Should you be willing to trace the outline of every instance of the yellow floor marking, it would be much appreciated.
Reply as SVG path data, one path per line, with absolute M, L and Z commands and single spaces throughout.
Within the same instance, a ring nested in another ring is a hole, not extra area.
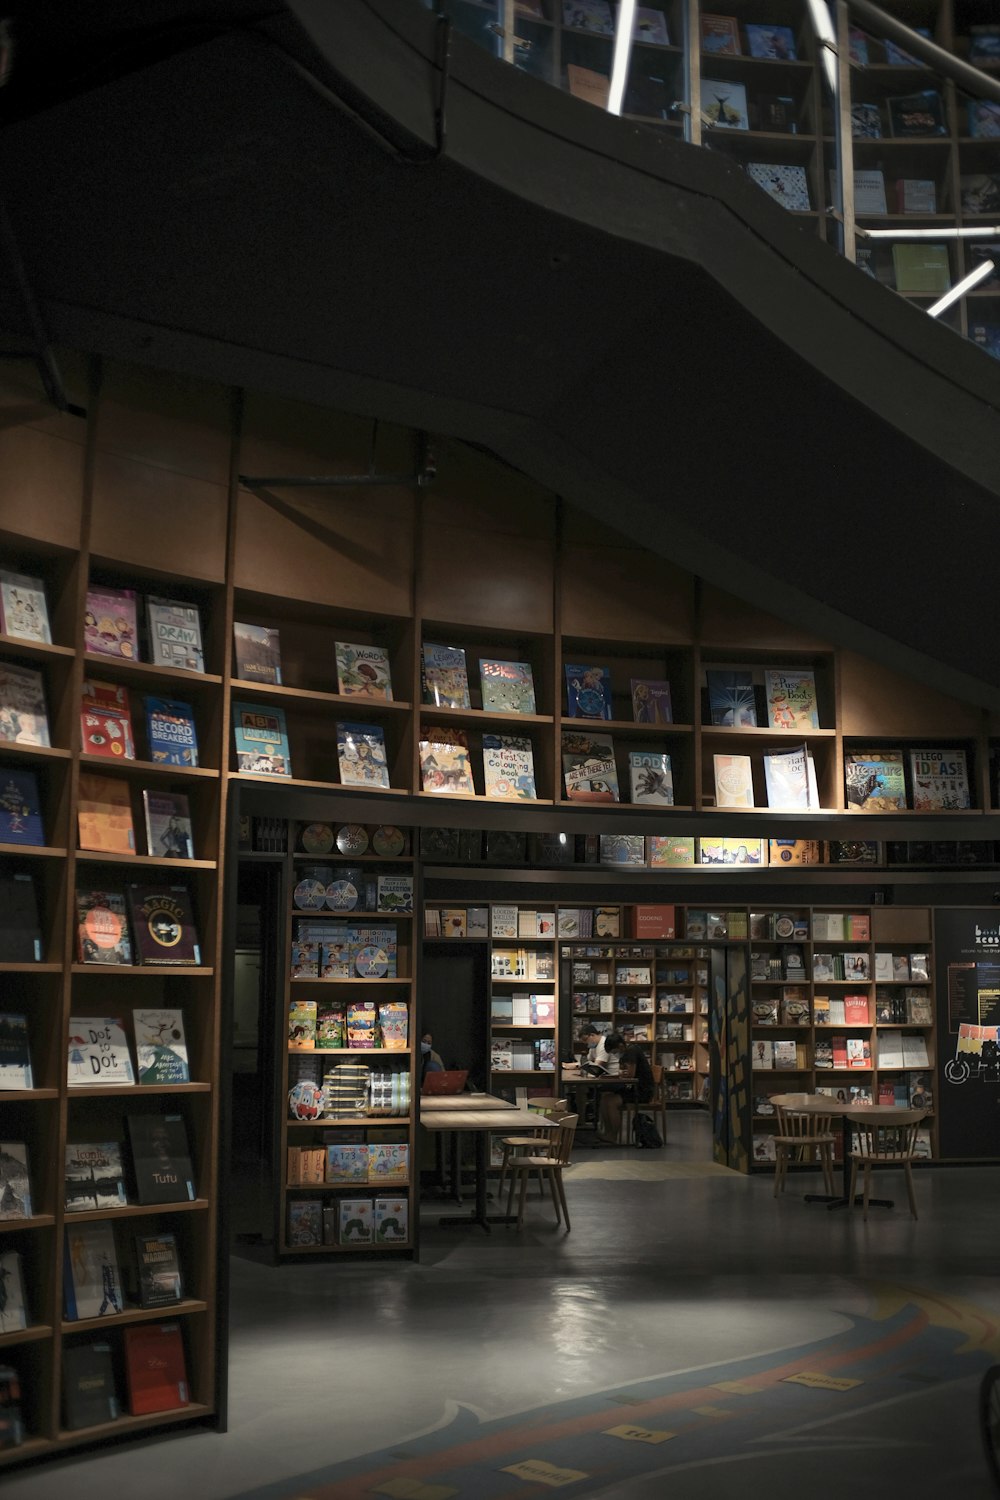
M 727 1409 L 717 1407 L 710 1405 L 706 1405 L 693 1408 L 694 1413 L 702 1416 L 722 1418 L 727 1417 L 733 1414 Z
M 732 1381 L 713 1383 L 712 1387 L 729 1393 L 748 1396 L 760 1393 L 758 1386 L 742 1381 L 737 1380 Z
M 802 1372 L 788 1377 L 784 1377 L 782 1383 L 793 1383 L 821 1389 L 839 1391 L 847 1391 L 863 1383 L 861 1380 L 844 1377 L 834 1377 L 821 1372 Z
M 627 1425 L 621 1425 L 605 1430 L 605 1435 L 615 1436 L 628 1441 L 637 1441 L 653 1444 L 657 1444 L 673 1438 L 677 1435 L 676 1432 L 651 1430 Z
M 570 1484 L 591 1476 L 581 1471 L 560 1468 L 540 1459 L 528 1459 L 513 1465 L 506 1466 L 500 1471 L 511 1473 L 525 1481 L 541 1483 L 554 1488 Z

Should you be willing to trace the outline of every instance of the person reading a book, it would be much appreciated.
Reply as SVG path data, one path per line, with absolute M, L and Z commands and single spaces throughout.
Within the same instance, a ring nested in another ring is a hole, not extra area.
M 621 1127 L 622 1097 L 630 1092 L 638 1103 L 650 1103 L 654 1093 L 654 1080 L 650 1063 L 643 1048 L 635 1042 L 626 1044 L 625 1039 L 618 1033 L 611 1033 L 604 1041 L 605 1050 L 618 1062 L 617 1075 L 623 1082 L 604 1085 L 600 1092 L 599 1136 L 604 1144 L 618 1145 Z

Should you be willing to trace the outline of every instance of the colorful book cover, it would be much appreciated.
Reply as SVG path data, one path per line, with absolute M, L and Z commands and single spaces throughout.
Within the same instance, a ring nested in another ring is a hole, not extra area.
M 346 785 L 386 788 L 390 786 L 383 729 L 379 726 L 337 722 L 336 731 L 341 784 Z
M 844 757 L 847 800 L 849 808 L 867 812 L 879 812 L 906 810 L 904 765 L 902 751 L 846 751 Z
M 767 802 L 768 807 L 779 809 L 808 809 L 812 804 L 810 793 L 807 750 L 805 744 L 778 751 L 768 751 L 763 756 Z
M 300 1049 L 310 1051 L 315 1047 L 317 1018 L 317 1001 L 294 999 L 289 1003 L 287 1045 L 289 1050 Z
M 132 964 L 132 953 L 124 897 L 121 893 L 92 890 L 78 890 L 76 897 L 78 932 L 78 957 L 80 962 L 86 964 L 128 966 Z
M 429 727 L 424 732 L 432 738 L 421 738 L 418 744 L 422 789 L 429 793 L 451 795 L 474 796 L 475 790 L 469 762 L 469 752 L 466 744 L 440 738 L 440 730 Z
M 536 706 L 532 670 L 530 663 L 504 661 L 489 659 L 479 659 L 483 710 L 488 711 L 527 714 L 536 714 Z
M 127 1196 L 120 1143 L 116 1141 L 97 1143 L 67 1143 L 65 1147 L 64 1182 L 64 1206 L 66 1212 L 80 1212 L 127 1207 Z
M 631 802 L 635 803 L 672 806 L 674 801 L 670 755 L 650 752 L 632 751 L 629 756 Z
M 48 747 L 50 742 L 43 679 L 41 672 L 34 669 L 21 667 L 8 662 L 0 662 L 0 741 L 44 747 Z
M 747 175 L 775 201 L 787 210 L 797 212 L 810 212 L 811 201 L 806 170 L 802 165 L 752 162 L 746 166 Z
M 749 130 L 749 123 L 746 90 L 744 84 L 723 80 L 703 78 L 701 82 L 701 110 L 710 123 L 710 128 Z
M 618 779 L 612 737 L 607 735 L 565 730 L 562 735 L 562 758 L 566 796 L 568 800 L 595 802 L 616 802 L 620 801 Z
M 21 1090 L 34 1088 L 27 1017 L 23 1014 L 0 1011 L 0 1090 Z
M 710 13 L 702 11 L 700 16 L 701 50 L 706 53 L 736 56 L 742 55 L 738 23 L 735 17 Z
M 321 945 L 312 940 L 300 940 L 292 942 L 291 953 L 291 978 L 296 979 L 315 979 L 320 977 L 319 970 L 320 955 L 319 950 Z
M 151 663 L 165 667 L 188 670 L 201 673 L 205 672 L 200 615 L 197 606 L 182 602 L 148 595 L 146 601 L 148 631 Z
M 605 0 L 563 0 L 563 26 L 588 31 L 599 35 L 610 36 L 614 35 L 614 26 L 610 4 Z
M 721 807 L 754 807 L 754 797 L 751 758 L 744 755 L 714 754 L 713 758 L 716 798 L 716 806 Z
M 316 1034 L 316 1047 L 322 1049 L 339 1049 L 345 1047 L 346 1010 L 344 1006 L 319 1005 L 317 1011 Z
M 703 865 L 724 865 L 738 867 L 748 866 L 759 867 L 767 864 L 765 840 L 713 836 L 699 838 L 699 863 Z
M 413 914 L 413 875 L 381 875 L 377 876 L 377 889 L 376 906 L 379 913 L 390 913 Z
M 339 1206 L 338 1233 L 338 1243 L 342 1245 L 371 1244 L 373 1239 L 373 1201 L 369 1199 L 341 1199 Z
M 610 670 L 606 667 L 566 664 L 565 669 L 567 688 L 567 717 L 609 720 L 613 718 Z
M 326 1147 L 325 1182 L 333 1184 L 359 1184 L 368 1182 L 368 1160 L 370 1147 L 366 1144 L 358 1143 L 333 1143 Z
M 794 32 L 790 27 L 781 25 L 765 25 L 749 23 L 744 27 L 750 57 L 779 61 L 797 61 L 797 50 Z
M 0 1221 L 31 1218 L 33 1214 L 31 1187 L 27 1148 L 23 1141 L 0 1141 Z
M 505 736 L 483 733 L 483 758 L 485 795 L 490 798 L 515 801 L 536 799 L 532 742 L 526 737 Z
M 260 706 L 237 702 L 233 706 L 234 729 L 238 769 L 241 773 L 274 776 L 291 777 L 292 771 L 285 716 L 281 708 Z
M 850 108 L 852 137 L 860 139 L 880 139 L 882 135 L 882 124 L 880 111 L 878 105 L 864 102 L 853 102 Z
M 234 622 L 234 637 L 236 676 L 240 680 L 271 685 L 282 685 L 280 645 L 280 632 L 274 628 Z
M 176 1304 L 183 1298 L 183 1287 L 177 1239 L 173 1233 L 160 1232 L 149 1234 L 140 1234 L 133 1237 L 136 1273 L 136 1293 L 143 1308 L 150 1308 Z
M 647 836 L 647 862 L 650 868 L 668 868 L 695 864 L 695 838 L 691 837 Z
M 368 1157 L 368 1180 L 371 1185 L 381 1186 L 385 1184 L 406 1182 L 409 1175 L 409 1147 L 407 1143 L 390 1143 L 369 1144 Z
M 175 700 L 147 697 L 145 701 L 146 721 L 150 758 L 153 762 L 194 767 L 198 765 L 197 737 L 193 709 L 189 704 Z
M 938 90 L 929 89 L 913 94 L 889 97 L 886 102 L 893 136 L 899 138 L 938 136 L 947 134 L 943 100 Z
M 599 855 L 601 863 L 632 867 L 643 867 L 645 863 L 645 846 L 644 835 L 600 834 L 599 839 Z
M 988 216 L 1000 213 L 1000 172 L 989 174 L 963 174 L 960 178 L 960 192 L 962 213 L 964 217 Z
M 138 963 L 142 965 L 171 966 L 200 966 L 201 953 L 188 891 L 184 886 L 173 885 L 151 886 L 131 884 L 126 888 Z
M 647 44 L 669 46 L 669 35 L 665 16 L 663 11 L 652 7 L 636 6 L 633 23 L 633 41 Z
M 33 772 L 4 769 L 0 769 L 0 842 L 44 847 L 45 841 L 37 778 Z
M 709 704 L 710 724 L 730 727 L 757 727 L 755 697 L 751 672 L 741 670 L 723 670 L 710 668 L 706 670 Z
M 910 764 L 913 793 L 913 810 L 918 811 L 956 810 L 970 808 L 970 795 L 964 750 L 959 749 L 915 749 L 910 752 Z
M 806 864 L 822 864 L 822 844 L 818 840 L 772 839 L 769 842 L 769 862 L 773 865 Z
M 134 1085 L 136 1080 L 122 1017 L 82 1017 L 72 1016 L 69 1022 L 67 1083 L 72 1087 L 111 1085 Z
M 67 1224 L 65 1231 L 64 1309 L 67 1322 L 120 1314 L 125 1305 L 119 1266 L 117 1258 L 113 1227 L 109 1222 Z
M 0 629 L 8 636 L 51 645 L 51 637 L 44 583 L 40 578 L 0 570 Z
M 408 1200 L 404 1197 L 385 1197 L 374 1199 L 374 1234 L 376 1242 L 403 1244 L 408 1240 Z
M 633 718 L 636 723 L 672 723 L 672 713 L 670 683 L 664 680 L 631 679 L 630 684 L 633 712 Z
M 386 1001 L 378 1004 L 378 1025 L 381 1035 L 383 1048 L 387 1051 L 404 1051 L 408 1044 L 408 1007 L 405 1001 Z
M 147 854 L 166 859 L 194 859 L 194 852 L 192 829 L 188 798 L 184 794 L 157 792 L 144 790 L 142 794 L 146 826 Z
M 135 750 L 132 731 L 128 688 L 121 684 L 85 680 L 82 686 L 81 727 L 81 749 L 84 754 L 95 755 L 114 760 L 135 759 Z
M 178 1009 L 132 1010 L 139 1080 L 139 1084 L 156 1084 L 169 1085 L 190 1082 L 190 1071 L 182 1011 Z
M 134 661 L 138 659 L 137 636 L 136 593 L 132 589 L 117 590 L 99 587 L 87 590 L 84 639 L 86 652 Z
M 382 647 L 368 645 L 344 643 L 338 641 L 335 646 L 337 670 L 338 692 L 345 696 L 361 696 L 384 701 L 392 701 L 391 672 L 388 654 Z
M 439 707 L 454 708 L 470 708 L 470 702 L 465 652 L 463 648 L 435 644 L 424 642 L 422 648 L 423 702 Z
M 819 728 L 815 676 L 812 670 L 765 669 L 765 693 L 769 727 L 799 732 Z
M 353 973 L 360 977 L 377 978 L 395 978 L 397 961 L 397 931 L 394 926 L 386 925 L 358 926 L 347 928 L 347 936 Z
M 79 846 L 81 850 L 114 853 L 134 854 L 136 850 L 129 785 L 115 778 L 81 771 L 79 779 L 78 810 Z

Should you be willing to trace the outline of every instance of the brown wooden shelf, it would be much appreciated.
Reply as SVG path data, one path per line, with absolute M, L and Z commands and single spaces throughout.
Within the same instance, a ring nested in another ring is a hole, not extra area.
M 166 1425 L 174 1422 L 201 1419 L 212 1414 L 214 1407 L 205 1404 L 192 1402 L 182 1407 L 167 1411 L 136 1416 L 124 1415 L 113 1421 L 88 1428 L 59 1432 L 55 1443 L 61 1447 L 68 1447 L 82 1440 L 101 1440 Z M 23 1452 L 23 1448 L 13 1451 L 19 1453 Z
M 165 1094 L 179 1094 L 211 1093 L 213 1084 L 205 1082 L 184 1082 L 186 1083 L 150 1085 L 146 1084 L 90 1085 L 67 1085 L 67 1097 L 71 1099 L 78 1097 L 137 1097 Z
M 211 1206 L 206 1198 L 166 1203 L 140 1204 L 130 1204 L 116 1208 L 70 1212 L 65 1215 L 65 1223 L 76 1222 L 111 1221 L 122 1218 L 130 1218 L 163 1214 L 171 1215 L 183 1212 L 198 1212 L 206 1210 Z
M 38 858 L 63 859 L 67 854 L 67 849 L 63 847 L 30 845 L 14 843 L 0 843 L 0 855 L 7 856 Z
M 149 977 L 161 976 L 213 977 L 215 972 L 213 967 L 186 965 L 108 965 L 73 963 L 70 967 L 71 974 L 95 974 L 104 977 L 115 976 Z M 53 966 L 57 969 L 62 966 Z
M 412 920 L 414 912 L 376 912 L 353 909 L 313 908 L 302 908 L 292 905 L 288 910 L 292 916 L 314 918 L 318 917 L 356 921 L 363 920 L 365 925 L 381 925 L 389 921 Z
M 356 794 L 383 796 L 411 796 L 409 788 L 358 785 L 328 781 L 317 781 L 270 775 L 262 775 L 232 770 L 227 773 L 229 780 L 258 784 L 278 785 L 296 790 L 306 790 L 352 796 Z M 308 856 L 313 859 L 330 858 L 330 854 L 322 856 Z M 341 860 L 350 859 L 350 856 L 335 855 Z
M 1 962 L 0 967 L 0 973 L 61 973 L 63 968 L 62 964 L 50 962 Z
M 290 982 L 294 984 L 302 984 L 332 986 L 344 985 L 372 987 L 377 986 L 391 986 L 408 985 L 412 983 L 412 979 L 408 976 L 395 978 L 367 978 L 361 977 L 320 979 L 316 978 L 297 978 L 290 975 Z
M 556 1029 L 555 1024 L 526 1023 L 522 1025 L 514 1023 L 491 1023 L 491 1031 L 498 1032 L 512 1031 L 518 1033 L 530 1030 L 537 1030 L 541 1032 L 551 1032 Z
M 290 1056 L 305 1054 L 328 1055 L 372 1056 L 381 1057 L 408 1056 L 412 1049 L 408 1047 L 400 1049 L 374 1048 L 333 1048 L 309 1047 L 294 1047 L 290 1046 L 286 1049 Z
M 283 1245 L 279 1251 L 280 1255 L 314 1255 L 374 1253 L 379 1254 L 404 1250 L 412 1250 L 414 1247 L 411 1241 L 390 1243 L 374 1242 L 346 1246 L 336 1245 L 297 1246 Z
M 0 1219 L 0 1232 L 6 1233 L 19 1232 L 36 1229 L 48 1228 L 54 1225 L 55 1220 L 53 1215 L 43 1214 L 41 1215 L 34 1215 L 28 1218 L 8 1218 Z
M 191 767 L 137 759 L 114 759 L 110 757 L 81 754 L 78 762 L 83 770 L 113 774 L 126 774 L 132 776 L 154 776 L 160 779 L 176 778 L 214 780 L 219 779 L 220 773 L 218 769 L 206 767 Z
M 497 725 L 506 727 L 517 725 L 529 728 L 553 725 L 554 720 L 552 715 L 505 712 L 489 709 L 439 708 L 422 703 L 419 707 L 420 718 L 427 723 L 432 720 L 459 725 L 467 725 L 471 727 Z
M 29 763 L 33 761 L 68 761 L 71 757 L 71 752 L 67 749 L 56 747 L 37 746 L 4 739 L 0 739 L 0 759 L 12 755 L 16 758 L 22 758 Z
M 223 679 L 220 675 L 195 671 L 190 669 L 169 667 L 97 653 L 83 652 L 83 659 L 87 678 L 100 679 L 102 673 L 113 679 L 133 683 L 141 687 L 153 687 L 156 683 L 182 685 L 188 688 L 209 687 L 221 687 Z
M 561 731 L 580 731 L 649 739 L 693 734 L 694 726 L 688 723 L 638 723 L 633 720 L 601 720 L 577 717 L 561 716 L 558 722 Z
M 76 654 L 72 647 L 49 643 L 43 643 L 5 634 L 0 632 L 0 652 L 14 654 L 40 661 L 68 661 L 74 659 Z
M 159 867 L 170 870 L 214 870 L 218 868 L 217 861 L 194 859 L 170 858 L 134 853 L 110 852 L 87 850 L 77 850 L 76 855 L 78 862 L 99 863 L 112 863 L 142 867 Z
M 314 1121 L 286 1120 L 286 1126 L 290 1128 L 309 1129 L 347 1127 L 352 1128 L 378 1126 L 382 1125 L 399 1126 L 412 1122 L 413 1118 L 412 1114 L 400 1115 L 358 1116 L 332 1118 L 322 1117 Z
M 413 706 L 410 702 L 399 700 L 384 700 L 360 695 L 344 695 L 335 692 L 253 682 L 233 679 L 231 685 L 231 693 L 236 700 L 245 692 L 256 698 L 268 699 L 272 698 L 305 708 L 313 707 L 319 709 L 342 708 L 345 714 L 408 714 Z
M 207 1311 L 207 1303 L 196 1299 L 183 1299 L 182 1301 L 155 1308 L 127 1307 L 120 1313 L 85 1319 L 61 1321 L 61 1330 L 64 1334 L 82 1331 L 93 1331 L 100 1328 L 153 1321 L 163 1321 L 190 1314 Z
M 290 1195 L 300 1191 L 349 1191 L 360 1192 L 366 1190 L 389 1190 L 408 1191 L 413 1185 L 409 1179 L 380 1183 L 374 1182 L 333 1183 L 329 1182 L 308 1184 L 284 1183 L 284 1191 Z
M 553 806 L 553 799 L 547 798 L 514 799 L 489 797 L 482 794 L 468 794 L 429 792 L 421 790 L 415 794 L 418 798 L 445 803 L 487 804 L 491 806 L 500 805 L 514 807 L 539 806 Z
M 0 1334 L 0 1349 L 5 1349 L 18 1344 L 40 1341 L 52 1337 L 53 1329 L 51 1325 L 41 1324 L 33 1324 L 24 1329 L 10 1331 Z
M 31 1089 L 19 1090 L 8 1089 L 0 1090 L 0 1103 L 17 1102 L 48 1101 L 60 1097 L 58 1089 L 42 1088 L 35 1088 Z
M 413 854 L 384 855 L 368 852 L 362 854 L 344 855 L 334 848 L 324 854 L 310 854 L 300 851 L 295 851 L 292 856 L 294 861 L 315 863 L 328 860 L 338 863 L 354 864 L 359 862 L 386 863 L 394 865 L 412 864 L 414 859 Z

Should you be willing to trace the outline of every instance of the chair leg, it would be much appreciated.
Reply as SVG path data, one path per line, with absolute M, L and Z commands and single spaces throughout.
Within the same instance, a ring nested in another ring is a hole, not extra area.
M 554 1168 L 549 1168 L 545 1170 L 549 1180 L 549 1188 L 555 1210 L 557 1228 L 561 1221 L 561 1211 L 559 1197 Z
M 508 1145 L 503 1145 L 502 1150 L 502 1158 L 497 1193 L 498 1201 L 502 1200 L 503 1196 L 505 1183 L 508 1172 L 511 1149 Z
M 513 1200 L 518 1174 L 516 1168 L 510 1171 L 508 1195 L 506 1210 L 506 1218 L 510 1219 L 513 1212 Z
M 866 1161 L 864 1165 L 863 1198 L 863 1221 L 867 1222 L 871 1187 L 872 1171 L 872 1167 L 870 1162 Z
M 858 1169 L 858 1161 L 853 1159 L 851 1167 L 850 1182 L 848 1197 L 848 1206 L 853 1209 L 855 1201 Z
M 562 1207 L 563 1219 L 566 1231 L 569 1232 L 571 1227 L 570 1220 L 564 1186 L 563 1173 L 561 1167 L 554 1169 L 554 1183 L 557 1188 Z
M 523 1220 L 526 1192 L 528 1177 L 528 1172 L 525 1170 L 520 1172 L 520 1189 L 518 1205 L 517 1225 L 517 1229 L 520 1230 L 523 1224 Z
M 913 1184 L 911 1163 L 908 1160 L 904 1162 L 904 1169 L 910 1208 L 913 1219 L 916 1220 L 918 1216 Z
M 777 1198 L 784 1190 L 785 1176 L 787 1159 L 785 1146 L 778 1146 L 776 1152 L 776 1159 L 773 1196 Z

